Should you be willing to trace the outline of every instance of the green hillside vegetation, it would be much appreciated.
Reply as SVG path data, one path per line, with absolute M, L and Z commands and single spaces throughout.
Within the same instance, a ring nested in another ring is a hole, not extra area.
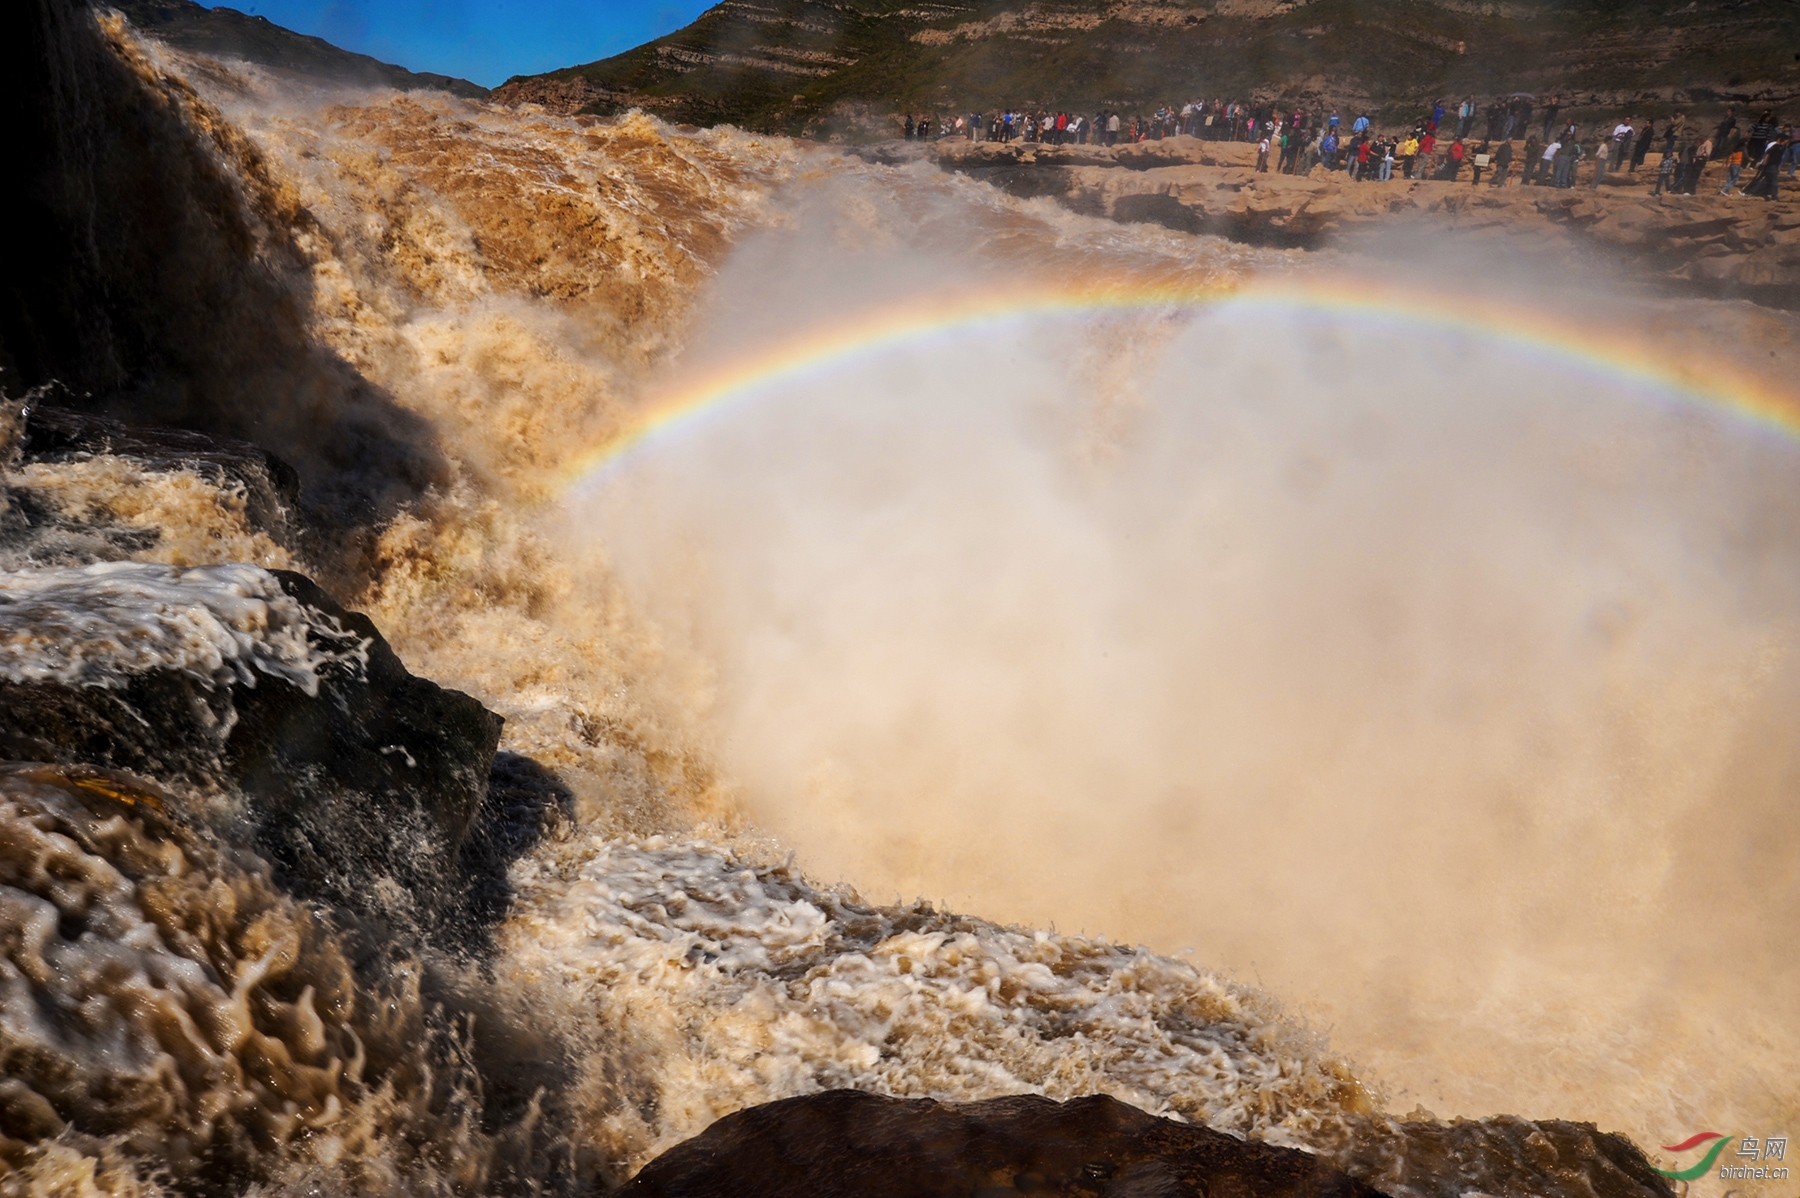
M 1561 91 L 1577 106 L 1625 106 L 1660 114 L 1680 105 L 1777 104 L 1800 94 L 1800 5 L 1788 0 L 1692 0 L 1688 3 L 1419 0 L 1064 0 L 1058 3 L 981 0 L 959 5 L 908 0 L 726 0 L 684 29 L 610 59 L 509 82 L 497 95 L 607 114 L 636 104 L 678 121 L 812 135 L 909 111 L 944 114 L 996 107 L 1142 110 L 1198 98 L 1228 97 L 1332 102 L 1397 116 L 1439 97 Z

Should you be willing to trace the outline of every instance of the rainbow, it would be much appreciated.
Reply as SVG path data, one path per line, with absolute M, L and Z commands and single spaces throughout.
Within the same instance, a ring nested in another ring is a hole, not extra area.
M 1650 342 L 1571 328 L 1568 320 L 1518 304 L 1317 279 L 1276 285 L 1192 287 L 1141 283 L 1067 284 L 977 288 L 920 295 L 815 325 L 712 369 L 694 373 L 655 396 L 610 436 L 574 455 L 566 469 L 564 490 L 581 488 L 623 462 L 695 427 L 706 419 L 796 382 L 930 338 L 1034 319 L 1131 314 L 1178 317 L 1211 308 L 1329 316 L 1351 321 L 1407 326 L 1426 334 L 1457 334 L 1619 382 L 1635 384 L 1673 400 L 1732 415 L 1800 442 L 1800 397 L 1712 359 L 1704 363 L 1705 375 L 1672 362 Z

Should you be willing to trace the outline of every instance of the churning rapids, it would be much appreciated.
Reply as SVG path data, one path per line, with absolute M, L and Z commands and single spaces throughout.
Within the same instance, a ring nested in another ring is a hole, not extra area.
M 1691 298 L 1621 298 L 1602 264 L 1574 297 L 1561 265 L 1407 239 L 1373 281 L 1367 258 L 1282 252 L 1087 218 L 921 165 L 887 168 L 779 138 L 497 109 L 430 94 L 340 93 L 141 42 L 117 19 L 47 7 L 63 161 L 78 166 L 111 324 L 72 337 L 91 375 L 9 398 L 0 437 L 0 688 L 58 708 L 25 731 L 8 727 L 0 793 L 0 1190 L 22 1194 L 575 1193 L 613 1185 L 731 1111 L 836 1087 L 943 1099 L 1110 1094 L 1147 1111 L 1322 1155 L 1392 1196 L 1646 1194 L 1569 1118 L 1621 1133 L 1649 1151 L 1707 1128 L 1768 1137 L 1800 1131 L 1799 820 L 1800 447 L 1789 428 L 1732 411 L 1732 396 L 1792 389 L 1800 325 L 1784 313 Z M 379 712 L 425 712 L 356 770 L 430 770 L 434 744 L 500 737 L 488 794 L 536 795 L 529 820 L 479 813 L 484 783 L 446 765 L 433 795 L 465 794 L 485 859 L 403 868 L 456 840 L 429 816 L 332 833 L 329 779 L 294 782 L 291 826 L 245 797 L 288 767 L 236 747 L 329 697 L 379 683 Z M 55 738 L 92 693 L 111 758 Z M 689 414 L 639 435 L 659 396 L 694 393 Z M 362 883 L 319 845 L 389 863 Z M 1473 313 L 1455 325 L 1416 318 L 1420 302 Z M 969 295 L 1086 297 L 968 306 Z M 101 415 L 208 434 L 127 431 Z M 1525 310 L 1563 340 L 1518 331 Z

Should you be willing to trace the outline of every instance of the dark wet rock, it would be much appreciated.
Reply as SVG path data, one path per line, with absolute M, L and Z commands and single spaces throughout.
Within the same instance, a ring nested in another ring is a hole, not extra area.
M 510 864 L 537 846 L 547 834 L 565 834 L 574 822 L 574 795 L 556 774 L 528 756 L 505 750 L 496 754 L 488 776 L 485 801 L 478 807 L 459 852 L 460 883 L 454 910 L 446 913 L 444 932 L 452 947 L 481 954 L 491 947 L 487 936 L 512 904 L 513 891 L 506 877 Z
M 305 619 L 266 635 L 305 636 L 312 673 L 250 653 L 210 675 L 159 659 L 135 669 L 128 653 L 80 678 L 35 667 L 27 657 L 0 671 L 0 759 L 114 767 L 157 782 L 204 805 L 212 803 L 273 866 L 276 878 L 291 891 L 373 917 L 433 922 L 461 901 L 459 855 L 486 790 L 503 720 L 470 697 L 411 675 L 367 616 L 347 611 L 301 574 L 270 570 L 281 595 L 251 596 L 275 611 L 283 595 L 299 604 Z M 0 617 L 15 602 L 0 591 Z
M 952 1194 L 992 1198 L 1016 1194 L 1124 1198 L 1370 1198 L 1378 1192 L 1309 1153 L 1236 1138 L 1199 1126 L 1161 1119 L 1104 1095 L 1059 1102 L 1036 1096 L 1016 1096 L 962 1104 L 896 1099 L 843 1089 L 761 1105 L 729 1116 L 653 1161 L 620 1191 L 621 1198 L 915 1198 Z
M 1444 1122 L 1429 1118 L 1367 1120 L 1333 1155 L 1338 1164 L 1396 1198 L 1458 1198 L 1469 1193 L 1550 1198 L 1672 1198 L 1673 1191 L 1636 1146 L 1622 1136 L 1600 1131 L 1592 1124 L 1558 1120 L 1532 1121 L 1510 1115 L 1477 1120 L 1461 1119 Z
M 1318 1154 L 1238 1138 L 1200 1126 L 1158 1118 L 1104 1095 L 1059 1102 L 1033 1095 L 968 1103 L 904 1100 L 840 1090 L 766 1104 L 733 1114 L 653 1161 L 620 1192 L 619 1198 L 931 1198 L 944 1194 L 996 1198 L 1018 1194 L 1091 1198 L 1369 1198 L 1462 1198 L 1469 1194 L 1553 1198 L 1671 1198 L 1672 1192 L 1631 1142 L 1585 1124 L 1512 1118 L 1458 1121 L 1367 1119 L 1343 1126 L 1343 1142 Z

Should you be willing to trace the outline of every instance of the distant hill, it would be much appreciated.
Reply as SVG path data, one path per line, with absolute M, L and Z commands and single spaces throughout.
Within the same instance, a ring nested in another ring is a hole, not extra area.
M 1575 108 L 1627 108 L 1660 116 L 1679 107 L 1789 103 L 1800 95 L 1800 3 L 1790 0 L 1206 0 L 725 0 L 679 31 L 609 59 L 504 83 L 494 98 L 599 114 L 639 105 L 673 120 L 789 133 L 878 132 L 900 111 L 945 114 L 1007 106 L 1140 111 L 1202 97 L 1311 99 L 1406 116 L 1438 97 L 1562 91 Z
M 228 7 L 207 8 L 190 0 L 105 0 L 106 4 L 123 14 L 138 30 L 176 48 L 217 57 L 235 58 L 343 83 L 411 90 L 439 90 L 470 98 L 486 97 L 489 90 L 467 80 L 438 74 L 415 72 L 340 48 L 322 39 L 293 32 L 260 16 L 252 16 Z

